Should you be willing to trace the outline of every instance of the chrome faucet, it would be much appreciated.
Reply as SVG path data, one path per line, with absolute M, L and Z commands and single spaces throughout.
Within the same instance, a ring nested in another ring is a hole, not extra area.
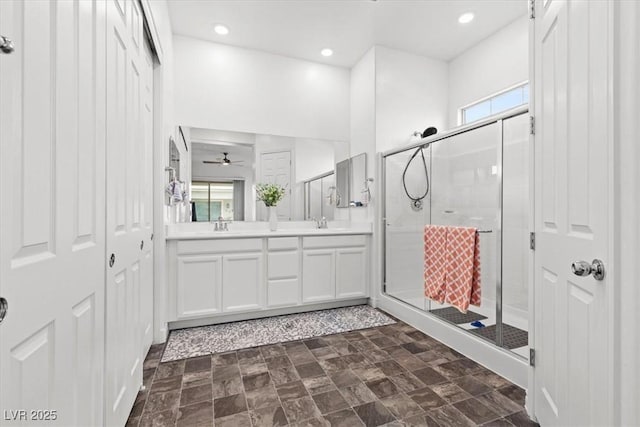
M 223 220 L 222 216 L 221 218 L 220 216 L 217 221 L 214 224 L 214 231 L 229 231 L 228 226 L 228 222 Z
M 327 229 L 328 227 L 328 223 L 325 217 L 324 216 L 319 220 L 316 218 L 315 217 L 311 218 L 316 224 L 316 228 L 321 229 Z

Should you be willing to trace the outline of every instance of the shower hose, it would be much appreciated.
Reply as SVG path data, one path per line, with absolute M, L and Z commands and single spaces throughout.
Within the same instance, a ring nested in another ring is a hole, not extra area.
M 402 181 L 404 190 L 407 196 L 412 202 L 412 207 L 419 210 L 422 206 L 422 200 L 428 195 L 430 187 L 429 179 L 428 170 L 425 157 L 423 151 L 426 145 L 423 145 L 417 148 L 407 163 L 404 169 L 402 176 Z M 425 174 L 426 189 L 422 195 L 417 197 L 410 194 L 407 188 L 406 183 L 406 174 L 409 167 L 412 162 L 420 152 L 421 156 Z

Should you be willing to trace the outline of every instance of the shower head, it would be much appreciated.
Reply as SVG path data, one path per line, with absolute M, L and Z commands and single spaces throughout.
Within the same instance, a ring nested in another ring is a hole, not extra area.
M 428 128 L 423 131 L 424 132 L 416 131 L 413 134 L 413 136 L 418 137 L 425 138 L 429 136 L 433 135 L 437 133 L 437 128 L 433 127 L 428 127 Z

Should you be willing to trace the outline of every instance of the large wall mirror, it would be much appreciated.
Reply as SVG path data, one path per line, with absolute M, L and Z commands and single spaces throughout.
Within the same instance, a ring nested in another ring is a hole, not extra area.
M 285 198 L 277 205 L 278 220 L 282 221 L 293 220 L 304 220 L 309 218 L 309 208 L 306 202 L 305 184 L 318 176 L 332 177 L 337 162 L 349 158 L 349 143 L 345 142 L 225 131 L 181 126 L 191 145 L 189 152 L 191 159 L 191 200 L 196 211 L 192 218 L 198 221 L 214 221 L 220 219 L 238 221 L 267 221 L 268 213 L 263 203 L 256 200 L 256 183 L 278 183 L 286 188 Z M 314 206 L 319 216 L 332 219 L 336 202 L 335 198 L 326 200 L 322 207 Z M 328 193 L 334 185 L 328 177 L 313 186 L 319 185 L 319 191 Z
M 370 197 L 369 188 L 370 179 L 368 179 L 366 166 L 367 162 L 366 153 L 362 153 L 358 155 L 337 163 L 335 172 L 336 192 L 336 207 L 340 208 L 357 207 L 363 207 L 367 205 Z

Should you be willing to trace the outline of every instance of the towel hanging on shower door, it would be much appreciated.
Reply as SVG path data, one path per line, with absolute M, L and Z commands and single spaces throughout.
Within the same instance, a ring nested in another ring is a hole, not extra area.
M 480 257 L 479 236 L 476 228 L 426 225 L 424 231 L 424 245 L 425 263 L 424 267 L 425 296 L 441 303 L 449 303 L 465 314 L 469 305 L 480 306 L 481 302 Z

